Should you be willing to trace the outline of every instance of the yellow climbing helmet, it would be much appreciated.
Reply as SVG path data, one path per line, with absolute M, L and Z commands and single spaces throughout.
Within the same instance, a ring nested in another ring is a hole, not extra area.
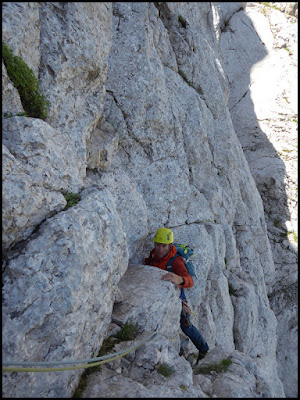
M 169 244 L 173 243 L 173 231 L 167 228 L 161 228 L 157 230 L 157 231 L 154 238 L 154 242 L 157 243 Z

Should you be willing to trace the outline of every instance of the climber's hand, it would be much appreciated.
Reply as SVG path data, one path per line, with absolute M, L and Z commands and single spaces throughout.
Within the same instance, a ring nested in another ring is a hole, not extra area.
M 169 272 L 165 275 L 163 275 L 161 279 L 167 281 L 169 281 L 173 283 L 178 284 L 178 285 L 183 283 L 183 281 L 184 281 L 182 277 L 175 274 L 176 273 Z

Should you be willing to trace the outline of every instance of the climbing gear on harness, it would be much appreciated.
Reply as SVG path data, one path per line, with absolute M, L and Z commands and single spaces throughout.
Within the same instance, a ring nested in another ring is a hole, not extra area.
M 181 314 L 184 319 L 184 321 L 185 325 L 189 326 L 190 324 L 189 317 L 191 314 L 195 315 L 192 311 L 187 301 L 183 287 L 182 289 L 181 287 L 180 298 L 182 302 L 182 309 Z
M 181 244 L 173 243 L 177 251 L 177 252 L 168 262 L 166 267 L 169 272 L 173 272 L 172 267 L 173 261 L 177 258 L 175 257 L 181 256 L 185 264 L 186 268 L 188 272 L 192 277 L 196 276 L 194 266 L 190 260 L 190 257 L 194 256 L 193 249 L 188 246 L 184 244 Z M 181 287 L 180 297 L 182 302 L 182 311 L 181 313 L 185 320 L 185 324 L 188 326 L 190 325 L 189 316 L 191 314 L 195 315 L 192 311 L 188 304 L 184 291 L 183 287 Z
M 173 243 L 173 231 L 167 228 L 161 228 L 159 229 L 158 229 L 155 235 L 154 240 L 155 243 L 169 244 Z
M 193 314 L 193 313 L 186 299 L 183 299 L 182 302 L 182 306 L 184 310 L 187 314 Z

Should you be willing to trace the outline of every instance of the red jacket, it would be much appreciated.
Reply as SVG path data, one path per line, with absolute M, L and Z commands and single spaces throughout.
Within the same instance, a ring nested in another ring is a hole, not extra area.
M 193 280 L 191 276 L 188 272 L 183 261 L 182 257 L 178 256 L 173 262 L 172 267 L 172 271 L 177 275 L 181 276 L 184 280 L 184 285 L 177 285 L 180 287 L 189 288 L 193 286 Z M 145 265 L 152 265 L 161 269 L 167 270 L 167 264 L 170 259 L 175 255 L 177 251 L 173 244 L 170 251 L 163 259 L 157 257 L 155 249 L 151 250 L 149 258 L 145 258 Z

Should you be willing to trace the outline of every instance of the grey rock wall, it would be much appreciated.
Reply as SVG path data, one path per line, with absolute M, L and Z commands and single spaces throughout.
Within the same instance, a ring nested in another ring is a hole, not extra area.
M 298 127 L 297 87 L 294 83 L 297 78 L 297 19 L 280 12 L 279 7 L 294 15 L 298 3 L 270 3 L 275 5 L 268 7 L 254 3 L 248 3 L 245 11 L 238 11 L 221 26 L 221 44 L 225 69 L 230 81 L 229 106 L 235 130 L 240 140 L 252 174 L 263 201 L 268 232 L 275 265 L 275 280 L 269 293 L 270 302 L 278 321 L 277 333 L 280 343 L 277 348 L 277 355 L 279 363 L 279 374 L 284 383 L 286 395 L 292 397 L 296 396 L 298 388 L 298 379 L 294 372 L 297 368 L 297 339 L 298 335 L 297 324 L 297 297 L 298 270 L 297 261 L 298 243 L 297 156 Z
M 231 16 L 242 13 L 250 32 L 255 32 L 243 11 L 246 3 L 229 3 L 227 8 L 211 3 L 3 3 L 3 39 L 17 55 L 21 55 L 41 81 L 41 89 L 51 104 L 47 121 L 15 116 L 3 119 L 3 307 L 3 359 L 41 361 L 85 358 L 97 353 L 114 324 L 121 325 L 130 319 L 139 325 L 138 341 L 157 328 L 159 332 L 155 339 L 121 360 L 106 364 L 99 372 L 90 376 L 84 397 L 165 397 L 221 397 L 225 389 L 228 397 L 285 397 L 284 387 L 278 372 L 276 353 L 280 330 L 269 300 L 277 280 L 262 199 L 242 147 L 231 108 L 233 71 L 229 70 L 222 46 L 222 30 Z M 232 361 L 229 372 L 219 375 L 196 375 L 191 357 L 196 350 L 192 343 L 187 344 L 182 332 L 173 342 L 168 339 L 180 331 L 178 294 L 171 283 L 159 281 L 162 271 L 141 265 L 152 247 L 153 233 L 161 226 L 171 227 L 177 241 L 191 244 L 195 251 L 196 279 L 187 296 L 194 313 L 193 321 L 206 339 L 211 350 L 201 363 L 220 362 L 228 356 Z M 48 373 L 3 373 L 3 395 L 9 397 L 71 397 L 78 384 L 82 370 Z M 17 92 L 9 82 L 4 66 L 4 87 L 3 112 L 18 112 L 21 107 Z M 160 361 L 175 365 L 175 376 L 166 379 L 156 371 Z M 79 193 L 82 199 L 77 205 L 67 209 L 63 191 Z M 23 28 L 25 21 L 32 31 L 30 52 L 26 51 L 29 39 Z M 185 343 L 185 356 L 179 356 L 180 347 Z M 130 344 L 123 342 L 115 352 Z

